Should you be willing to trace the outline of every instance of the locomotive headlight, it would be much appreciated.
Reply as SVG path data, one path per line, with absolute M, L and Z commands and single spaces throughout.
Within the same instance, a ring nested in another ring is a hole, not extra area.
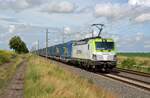
M 92 58 L 94 59 L 92 60 L 97 60 L 97 56 L 93 54 Z

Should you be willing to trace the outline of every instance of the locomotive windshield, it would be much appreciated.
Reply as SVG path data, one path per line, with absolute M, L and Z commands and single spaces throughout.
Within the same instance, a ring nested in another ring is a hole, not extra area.
M 95 42 L 96 46 L 96 50 L 113 50 L 114 48 L 114 42 Z

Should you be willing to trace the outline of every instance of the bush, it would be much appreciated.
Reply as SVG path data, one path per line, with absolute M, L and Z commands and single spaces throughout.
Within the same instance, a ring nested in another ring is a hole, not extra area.
M 10 51 L 8 51 L 0 50 L 0 64 L 2 64 L 10 61 L 11 59 L 16 57 L 17 56 L 14 52 Z
M 129 69 L 133 67 L 133 65 L 136 65 L 136 63 L 134 59 L 132 58 L 128 58 L 124 60 L 123 61 L 121 64 L 122 67 L 125 68 L 129 68 Z
M 8 58 L 4 56 L 0 56 L 0 64 L 2 64 L 8 62 L 9 62 L 9 58 Z
M 148 73 L 150 73 L 150 66 L 147 70 Z

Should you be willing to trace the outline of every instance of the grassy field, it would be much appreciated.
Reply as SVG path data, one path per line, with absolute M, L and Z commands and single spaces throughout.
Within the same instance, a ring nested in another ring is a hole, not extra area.
M 54 65 L 49 61 L 43 58 L 35 56 L 32 56 L 30 60 L 29 59 L 28 67 L 26 72 L 25 81 L 25 90 L 24 97 L 27 98 L 114 98 L 111 94 L 107 93 L 103 90 L 96 87 L 92 82 L 92 81 L 76 75 L 71 73 L 71 72 L 63 70 L 63 69 L 56 65 Z
M 149 73 L 150 73 L 150 53 L 119 53 L 118 56 L 118 67 L 122 68 L 129 69 L 133 70 L 138 71 Z
M 10 61 L 17 55 L 13 52 L 8 51 L 0 50 L 0 65 L 2 65 L 2 64 L 10 62 Z
M 4 88 L 4 86 L 5 88 L 11 78 L 14 74 L 17 68 L 17 65 L 20 64 L 21 60 L 22 62 L 23 60 L 22 56 L 20 56 L 14 53 L 15 52 L 4 51 L 0 50 L 0 92 L 1 94 Z
M 150 53 L 118 53 L 119 56 L 123 56 L 132 57 L 150 57 Z

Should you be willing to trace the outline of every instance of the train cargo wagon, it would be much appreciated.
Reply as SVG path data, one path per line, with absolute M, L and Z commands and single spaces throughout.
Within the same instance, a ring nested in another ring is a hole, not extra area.
M 72 55 L 72 47 L 73 41 L 71 41 L 63 44 L 59 44 L 54 46 L 48 47 L 48 56 L 52 57 L 53 58 L 57 57 L 58 58 L 62 60 L 66 60 L 66 61 L 71 59 Z
M 74 41 L 69 41 L 71 42 L 66 43 L 66 50 L 64 51 L 64 55 L 66 55 L 67 59 L 71 59 L 72 57 L 72 52 L 73 46 L 72 48 L 73 42 Z
M 44 56 L 46 56 L 46 49 L 44 47 L 41 51 L 41 55 Z
M 57 51 L 59 54 L 60 59 L 63 59 L 64 51 L 63 46 L 64 48 L 64 44 L 60 44 L 56 47 L 60 50 L 57 50 Z
M 57 44 L 59 45 L 55 45 L 54 48 L 54 52 L 55 56 L 60 58 L 61 60 L 63 58 L 64 50 L 63 51 L 64 44 Z
M 48 56 L 51 57 L 55 56 L 55 53 L 54 46 L 50 46 L 52 47 L 48 47 L 47 52 L 48 50 Z
M 71 41 L 60 45 L 59 49 L 60 47 L 61 49 L 60 50 L 61 54 L 61 58 L 64 60 L 69 61 L 67 60 L 71 60 L 72 56 L 72 47 L 73 41 Z

